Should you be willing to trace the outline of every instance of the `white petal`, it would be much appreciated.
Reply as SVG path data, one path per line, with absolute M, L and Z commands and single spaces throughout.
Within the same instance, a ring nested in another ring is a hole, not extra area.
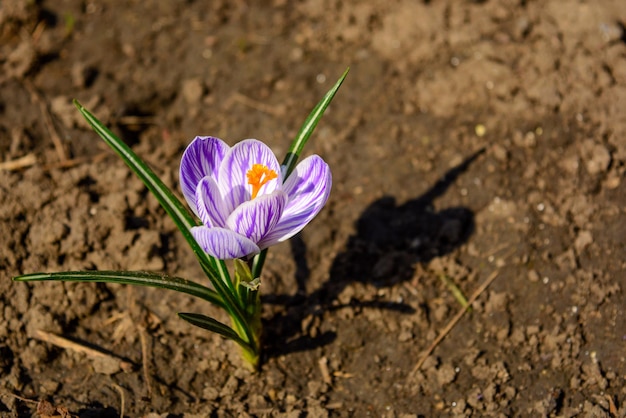
M 289 197 L 288 203 L 279 222 L 274 229 L 258 243 L 262 249 L 290 238 L 301 230 L 316 216 L 328 200 L 332 184 L 332 176 L 328 166 L 317 154 L 307 158 L 298 164 L 283 186 L 283 190 Z
M 231 213 L 226 222 L 227 227 L 241 235 L 245 236 L 254 242 L 258 242 L 269 232 L 275 227 L 281 218 L 284 209 L 287 202 L 287 196 L 279 190 L 271 194 L 259 196 L 252 200 L 242 204 Z
M 226 211 L 222 196 L 219 187 L 213 178 L 209 177 L 205 177 L 199 182 L 196 193 L 197 214 L 205 226 L 212 227 L 225 227 L 226 221 L 228 214 Z
M 243 203 L 251 199 L 251 187 L 248 183 L 247 178 L 247 174 L 254 164 L 260 164 L 264 165 L 278 174 L 277 178 L 270 181 L 260 189 L 259 195 L 264 194 L 269 194 L 276 190 L 280 190 L 282 186 L 282 178 L 280 174 L 280 166 L 275 156 L 267 145 L 255 139 L 249 139 L 240 142 L 233 146 L 224 158 L 220 166 L 218 177 L 218 183 L 225 198 L 226 210 L 230 212 Z
M 223 159 L 230 147 L 220 139 L 212 137 L 196 137 L 188 146 L 183 154 L 179 171 L 182 193 L 192 210 L 198 215 L 196 207 L 196 189 L 201 179 L 207 176 L 216 178 L 221 163 Z
M 209 228 L 205 226 L 200 226 L 191 228 L 191 232 L 202 249 L 210 255 L 222 260 L 240 258 L 253 254 L 260 253 L 259 247 L 249 239 L 230 230 L 222 228 Z

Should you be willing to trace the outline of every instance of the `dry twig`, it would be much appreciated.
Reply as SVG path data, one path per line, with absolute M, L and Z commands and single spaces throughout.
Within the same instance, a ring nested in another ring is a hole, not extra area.
M 446 336 L 454 327 L 464 314 L 468 308 L 463 307 L 459 311 L 447 325 L 422 356 L 417 363 L 411 373 L 417 372 L 434 350 Z M 468 301 L 468 306 L 471 306 L 476 299 L 484 292 L 497 276 L 497 272 L 493 272 L 480 286 L 472 295 Z
M 77 352 L 83 353 L 92 358 L 103 358 L 119 362 L 120 368 L 123 370 L 128 370 L 132 368 L 132 364 L 125 360 L 102 351 L 91 348 L 57 335 L 40 330 L 37 330 L 35 334 L 35 338 L 62 348 L 71 350 Z
M 332 384 L 332 380 L 328 367 L 328 359 L 325 357 L 323 357 L 318 360 L 318 364 L 320 368 L 320 371 L 322 376 L 322 380 L 329 385 Z
M 22 157 L 12 160 L 4 162 L 0 162 L 0 171 L 4 170 L 9 171 L 13 171 L 28 167 L 33 165 L 37 163 L 36 157 L 32 152 Z
M 31 100 L 39 105 L 41 111 L 43 123 L 44 123 L 52 140 L 58 157 L 61 162 L 65 161 L 68 159 L 66 151 L 60 136 L 53 122 L 52 117 L 44 100 L 31 82 L 25 80 L 24 84 L 31 96 Z
M 80 165 L 84 163 L 96 163 L 105 159 L 108 155 L 112 155 L 108 152 L 102 152 L 91 157 L 80 157 L 66 160 L 55 163 L 44 165 L 42 168 L 47 171 L 55 169 L 64 168 L 71 168 Z
M 230 99 L 234 101 L 259 111 L 275 116 L 283 116 L 285 112 L 285 108 L 278 106 L 273 106 L 257 101 L 242 94 L 237 92 L 236 91 Z
M 120 418 L 122 418 L 124 417 L 125 405 L 125 398 L 124 391 L 121 386 L 120 386 L 116 384 L 112 384 L 113 387 L 119 392 L 121 400 L 120 411 Z
M 149 369 L 149 363 L 147 343 L 146 331 L 144 327 L 138 326 L 141 345 L 142 353 L 142 363 L 144 378 L 147 387 L 148 397 L 151 398 L 152 396 L 152 389 L 150 376 Z
M 54 406 L 49 402 L 45 400 L 37 401 L 22 397 L 18 395 L 8 392 L 2 392 L 0 395 L 5 394 L 26 403 L 36 404 L 36 413 L 38 417 L 43 418 L 75 418 L 76 416 L 71 414 L 68 409 L 62 406 Z
M 609 413 L 610 413 L 612 417 L 618 417 L 618 410 L 612 396 L 607 394 L 606 397 L 607 400 L 609 404 Z

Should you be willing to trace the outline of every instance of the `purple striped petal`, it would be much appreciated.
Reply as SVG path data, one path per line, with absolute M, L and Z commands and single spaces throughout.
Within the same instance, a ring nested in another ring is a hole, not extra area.
M 218 182 L 225 200 L 227 212 L 231 212 L 241 204 L 251 199 L 251 187 L 247 181 L 247 172 L 251 169 L 254 164 L 262 164 L 273 170 L 278 174 L 278 178 L 270 181 L 260 189 L 259 196 L 272 193 L 276 190 L 281 188 L 282 180 L 280 172 L 280 166 L 275 156 L 269 147 L 260 141 L 253 139 L 248 139 L 235 144 L 226 155 L 220 166 L 218 177 Z
M 318 155 L 313 155 L 299 163 L 283 185 L 283 192 L 288 195 L 289 200 L 282 217 L 274 229 L 258 243 L 261 248 L 265 248 L 288 239 L 304 228 L 319 212 L 326 202 L 330 193 L 332 182 L 331 172 L 327 164 Z
M 213 178 L 209 177 L 204 177 L 199 183 L 196 192 L 197 214 L 205 226 L 210 227 L 225 227 L 226 219 L 228 215 L 226 211 L 222 196 L 219 187 Z
M 204 226 L 192 227 L 190 231 L 202 249 L 210 255 L 222 260 L 240 258 L 253 254 L 259 253 L 260 249 L 256 244 L 247 238 L 227 229 L 221 228 L 209 228 Z
M 198 215 L 196 204 L 196 192 L 197 186 L 201 179 L 207 176 L 216 178 L 221 163 L 227 152 L 230 148 L 226 143 L 219 139 L 214 137 L 196 137 L 187 147 L 182 157 L 179 174 L 182 193 L 192 210 Z
M 226 221 L 226 226 L 237 233 L 246 237 L 254 242 L 258 242 L 270 231 L 277 225 L 282 215 L 287 202 L 287 195 L 278 190 L 271 194 L 259 196 L 252 200 L 244 203 L 237 207 L 230 215 Z

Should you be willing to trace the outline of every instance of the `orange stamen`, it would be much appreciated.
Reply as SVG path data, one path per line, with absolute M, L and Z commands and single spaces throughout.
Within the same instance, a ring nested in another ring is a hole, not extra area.
M 275 171 L 270 169 L 266 166 L 262 164 L 254 164 L 250 170 L 247 173 L 248 184 L 252 186 L 251 198 L 254 199 L 257 195 L 263 185 L 264 185 L 271 180 L 278 177 Z

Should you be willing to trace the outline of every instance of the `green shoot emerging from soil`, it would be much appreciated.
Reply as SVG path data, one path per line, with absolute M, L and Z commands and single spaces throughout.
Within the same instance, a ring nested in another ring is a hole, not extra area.
M 178 313 L 182 319 L 234 341 L 241 347 L 243 356 L 255 370 L 259 364 L 261 345 L 261 313 L 260 296 L 261 274 L 268 247 L 289 238 L 301 230 L 321 210 L 329 195 L 331 184 L 331 175 L 327 164 L 319 157 L 314 155 L 296 164 L 305 144 L 347 75 L 348 69 L 311 112 L 291 145 L 282 165 L 277 162 L 270 149 L 258 140 L 245 140 L 231 147 L 216 137 L 196 137 L 184 153 L 180 169 L 180 181 L 184 196 L 192 212 L 188 209 L 138 156 L 78 102 L 74 102 L 77 108 L 103 140 L 121 157 L 155 196 L 186 239 L 210 282 L 211 287 L 189 280 L 160 273 L 141 271 L 76 271 L 53 273 L 34 273 L 14 277 L 14 281 L 65 281 L 118 283 L 163 288 L 185 293 L 205 300 L 225 310 L 231 320 L 231 326 L 198 313 Z M 234 270 L 231 274 L 224 260 L 234 259 Z

